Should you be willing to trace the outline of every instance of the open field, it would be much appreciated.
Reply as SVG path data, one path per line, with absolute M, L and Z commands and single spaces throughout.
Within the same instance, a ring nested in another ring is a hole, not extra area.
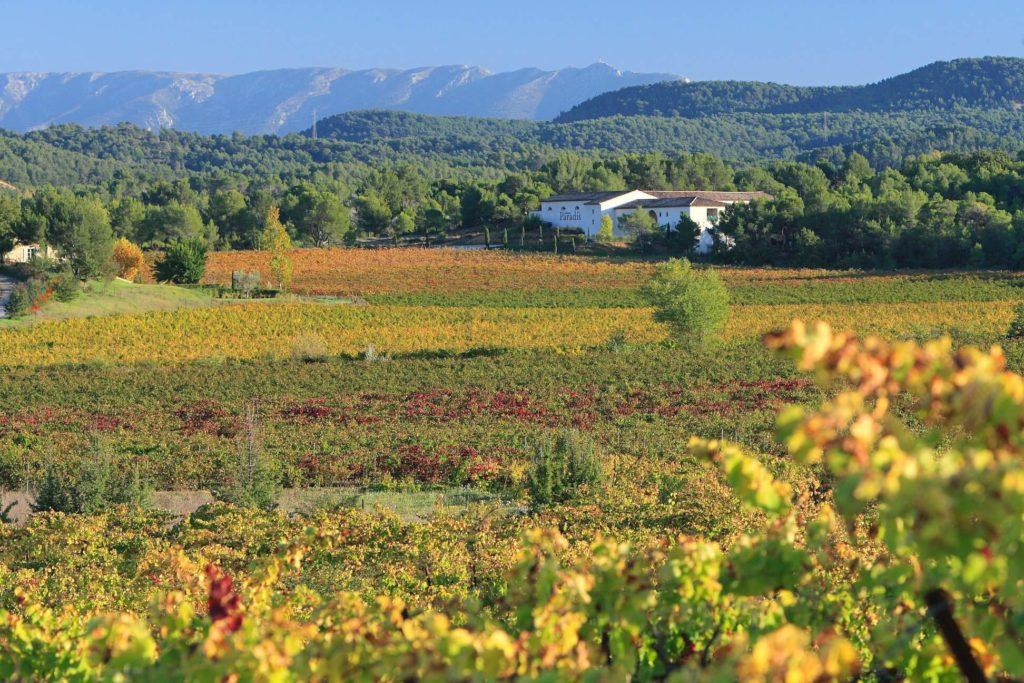
M 72 318 L 86 318 L 124 314 L 136 314 L 145 312 L 162 311 L 212 306 L 221 303 L 202 291 L 161 284 L 139 285 L 119 279 L 90 281 L 75 299 L 68 302 L 50 301 L 43 307 L 19 319 L 3 319 L 0 324 L 7 327 L 22 327 L 41 322 L 61 320 Z

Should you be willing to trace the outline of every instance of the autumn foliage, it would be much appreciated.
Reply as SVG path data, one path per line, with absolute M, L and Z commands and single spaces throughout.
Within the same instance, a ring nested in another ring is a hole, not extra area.
M 122 237 L 115 242 L 113 249 L 113 260 L 116 266 L 118 276 L 128 280 L 134 280 L 140 273 L 145 264 L 145 260 L 142 250 L 136 245 L 126 238 Z
M 724 441 L 693 439 L 685 455 L 718 467 L 748 521 L 724 542 L 686 536 L 635 543 L 600 534 L 584 543 L 550 527 L 525 528 L 520 542 L 510 546 L 493 533 L 503 518 L 467 517 L 420 529 L 338 513 L 309 516 L 285 534 L 285 518 L 234 514 L 237 538 L 217 536 L 215 509 L 199 515 L 174 536 L 193 543 L 206 538 L 205 551 L 238 563 L 238 549 L 263 524 L 280 546 L 238 585 L 216 565 L 198 565 L 183 554 L 146 554 L 139 566 L 155 581 L 173 581 L 147 616 L 127 612 L 88 617 L 73 610 L 54 611 L 37 604 L 40 594 L 62 591 L 62 584 L 43 584 L 0 567 L 0 576 L 15 584 L 9 605 L 0 615 L 0 676 L 19 679 L 75 677 L 83 680 L 167 676 L 186 671 L 199 679 L 270 678 L 285 680 L 723 680 L 812 682 L 864 679 L 947 680 L 1018 677 L 1024 674 L 1017 624 L 1024 609 L 1020 555 L 1024 509 L 1024 378 L 1005 369 L 1001 350 L 954 349 L 949 341 L 891 343 L 798 323 L 765 339 L 833 389 L 816 409 L 784 408 L 778 419 L 778 439 L 793 462 L 821 467 L 819 485 L 809 488 L 776 477 L 774 461 Z M 303 584 L 324 573 L 340 572 L 368 561 L 392 589 L 374 598 L 333 590 L 320 595 Z M 413 581 L 408 562 L 389 564 L 395 546 L 382 553 L 379 543 L 399 543 L 423 571 L 424 582 Z M 484 534 L 464 549 L 450 534 L 469 525 Z M 416 608 L 402 594 L 433 591 L 433 605 Z M 573 511 L 550 512 L 546 518 L 571 531 Z M 51 517 L 35 533 L 61 524 L 63 518 Z M 501 580 L 492 575 L 494 565 L 504 567 Z M 314 405 L 302 414 L 321 415 Z

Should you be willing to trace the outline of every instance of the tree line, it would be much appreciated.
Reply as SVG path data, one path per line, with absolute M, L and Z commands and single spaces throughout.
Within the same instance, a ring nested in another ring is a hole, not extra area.
M 736 164 L 706 153 L 635 153 L 600 156 L 564 151 L 531 169 L 511 170 L 477 178 L 438 177 L 429 166 L 408 161 L 386 162 L 338 173 L 313 172 L 303 176 L 192 174 L 180 178 L 148 177 L 119 173 L 105 182 L 89 186 L 60 187 L 45 185 L 23 195 L 0 193 L 0 247 L 8 249 L 15 243 L 47 243 L 67 254 L 72 262 L 88 263 L 91 243 L 100 241 L 109 254 L 109 241 L 121 237 L 153 250 L 188 241 L 200 241 L 209 249 L 260 249 L 268 215 L 275 209 L 293 244 L 314 247 L 349 245 L 361 238 L 434 241 L 459 228 L 531 228 L 530 212 L 552 193 L 624 189 L 764 190 L 774 198 L 726 210 L 718 227 L 715 258 L 730 262 L 860 267 L 1024 266 L 1024 156 L 996 150 L 966 153 L 933 153 L 911 157 L 898 167 L 876 169 L 864 155 L 835 147 L 819 150 L 815 158 Z M 87 275 L 92 267 L 75 267 Z

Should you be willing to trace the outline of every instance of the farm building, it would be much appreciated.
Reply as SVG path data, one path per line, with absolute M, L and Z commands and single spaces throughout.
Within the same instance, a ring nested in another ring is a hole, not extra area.
M 685 191 L 620 190 L 556 195 L 542 200 L 540 208 L 532 214 L 554 227 L 565 228 L 580 228 L 587 236 L 594 236 L 600 227 L 603 216 L 608 215 L 612 220 L 616 235 L 620 235 L 618 224 L 619 218 L 639 210 L 647 210 L 663 229 L 674 229 L 682 216 L 687 216 L 702 228 L 698 251 L 707 251 L 711 246 L 712 239 L 708 229 L 714 226 L 723 211 L 730 205 L 738 202 L 747 203 L 754 199 L 767 199 L 771 196 L 763 192 Z
M 44 251 L 42 246 L 38 244 L 19 244 L 15 245 L 12 250 L 3 255 L 3 263 L 27 263 L 33 260 L 37 256 L 42 256 Z M 57 252 L 51 247 L 47 246 L 45 249 L 45 255 L 50 259 L 57 259 Z

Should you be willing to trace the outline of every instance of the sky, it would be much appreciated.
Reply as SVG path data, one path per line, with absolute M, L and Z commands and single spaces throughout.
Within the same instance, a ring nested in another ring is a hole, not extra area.
M 429 0 L 293 1 L 243 0 L 0 0 L 0 71 L 105 71 L 137 69 L 227 73 L 304 66 L 409 68 L 447 64 L 471 64 L 502 72 L 524 67 L 559 68 L 603 61 L 625 70 L 676 74 L 696 79 L 768 80 L 802 85 L 867 83 L 935 61 L 970 56 L 999 55 L 1024 57 L 1024 0 L 803 0 L 659 1 L 589 0 Z

